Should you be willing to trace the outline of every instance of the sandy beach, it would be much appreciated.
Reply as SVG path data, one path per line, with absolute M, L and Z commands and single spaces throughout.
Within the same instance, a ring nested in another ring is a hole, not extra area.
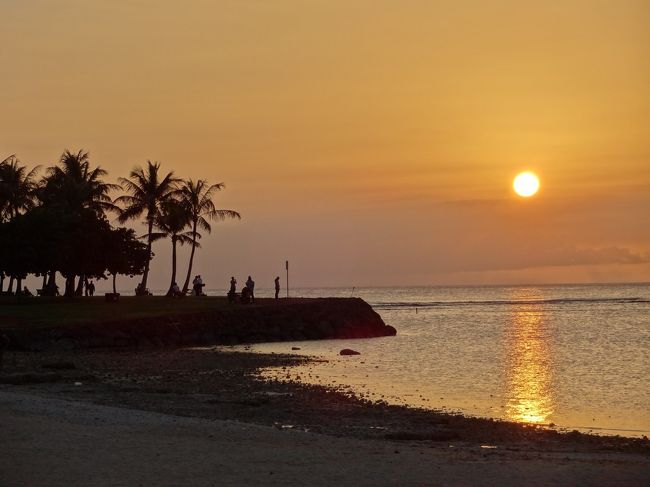
M 189 350 L 87 352 L 72 354 L 17 354 L 15 366 L 10 357 L 1 377 L 0 405 L 3 439 L 0 443 L 0 484 L 7 485 L 244 485 L 248 484 L 289 485 L 511 485 L 642 485 L 650 472 L 650 446 L 647 441 L 542 431 L 517 425 L 372 403 L 319 387 L 260 380 L 257 375 L 258 368 L 276 365 L 288 367 L 306 360 L 300 357 Z

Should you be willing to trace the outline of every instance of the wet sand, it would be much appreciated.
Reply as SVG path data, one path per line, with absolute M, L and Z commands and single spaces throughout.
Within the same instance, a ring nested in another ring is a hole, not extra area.
M 307 360 L 296 356 L 216 352 L 209 350 L 156 350 L 37 354 L 18 354 L 15 366 L 9 353 L 0 382 L 0 417 L 4 433 L 0 448 L 0 485 L 60 485 L 83 482 L 93 485 L 153 483 L 161 485 L 195 484 L 202 485 L 261 483 L 343 485 L 444 485 L 539 484 L 642 485 L 650 473 L 650 444 L 647 440 L 558 433 L 507 423 L 367 402 L 318 386 L 260 380 L 257 370 L 273 365 L 285 366 L 289 375 L 292 365 Z

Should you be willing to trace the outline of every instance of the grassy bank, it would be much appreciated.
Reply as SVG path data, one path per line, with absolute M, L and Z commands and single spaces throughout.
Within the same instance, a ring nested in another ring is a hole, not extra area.
M 188 297 L 181 299 L 172 299 L 161 296 L 137 297 L 131 296 L 121 297 L 119 303 L 107 303 L 103 296 L 69 299 L 61 297 L 0 297 L 0 330 L 7 330 L 19 328 L 45 328 L 63 325 L 92 324 L 121 320 L 210 311 L 231 306 L 225 297 Z M 245 305 L 249 307 L 256 307 L 274 305 L 275 299 L 258 299 L 254 305 Z M 287 300 L 279 300 L 285 304 Z

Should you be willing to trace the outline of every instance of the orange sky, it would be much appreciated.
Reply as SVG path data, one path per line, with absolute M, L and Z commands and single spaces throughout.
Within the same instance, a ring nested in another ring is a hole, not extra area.
M 253 274 L 259 286 L 270 285 L 287 257 L 292 261 L 293 283 L 306 286 L 476 283 L 650 281 L 650 3 L 644 0 L 453 1 L 321 0 L 209 0 L 170 1 L 0 0 L 4 36 L 0 48 L 0 158 L 15 153 L 24 163 L 51 165 L 65 148 L 90 150 L 92 161 L 108 170 L 111 181 L 151 158 L 181 176 L 227 182 L 217 205 L 242 212 L 243 222 L 219 224 L 198 255 L 198 269 L 210 286 L 226 286 L 226 277 Z M 525 201 L 514 196 L 509 185 L 518 170 L 534 169 L 543 181 L 538 196 Z M 153 266 L 153 287 L 165 287 L 169 274 L 167 243 L 160 242 Z

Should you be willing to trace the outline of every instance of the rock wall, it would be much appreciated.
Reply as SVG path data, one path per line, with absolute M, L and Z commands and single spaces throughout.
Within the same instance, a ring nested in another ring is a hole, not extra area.
M 366 338 L 396 335 L 396 329 L 386 325 L 378 314 L 364 300 L 357 298 L 319 298 L 260 305 L 234 305 L 207 312 L 140 318 L 119 321 L 36 330 L 13 330 L 9 332 L 10 348 L 24 350 L 42 350 L 51 349 L 68 350 L 84 348 L 131 347 L 224 344 L 327 339 Z

